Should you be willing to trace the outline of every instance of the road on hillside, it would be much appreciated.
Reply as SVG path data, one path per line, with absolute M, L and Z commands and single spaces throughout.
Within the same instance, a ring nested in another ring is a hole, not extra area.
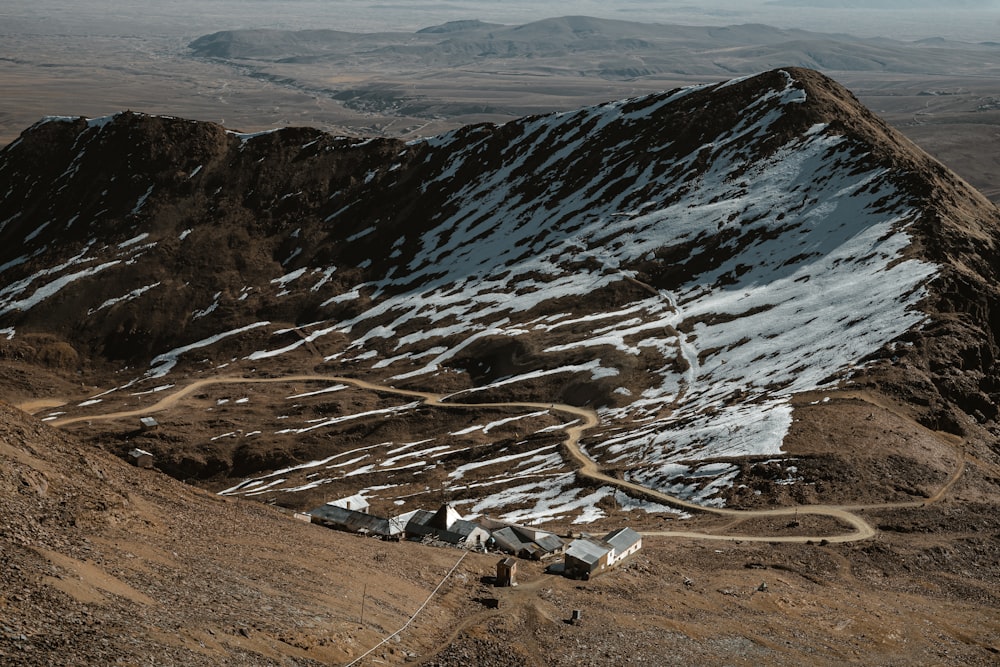
M 857 513 L 863 510 L 917 508 L 939 501 L 963 474 L 965 467 L 964 456 L 959 458 L 959 465 L 939 491 L 925 501 L 863 505 L 806 505 L 760 510 L 737 510 L 702 506 L 639 484 L 607 475 L 581 450 L 580 441 L 584 433 L 601 422 L 595 410 L 564 404 L 533 402 L 467 403 L 447 401 L 448 396 L 430 392 L 402 389 L 348 377 L 314 374 L 303 374 L 278 377 L 254 378 L 223 376 L 198 380 L 175 391 L 146 407 L 130 410 L 61 419 L 51 422 L 52 426 L 61 427 L 81 422 L 105 421 L 144 415 L 169 409 L 186 397 L 208 386 L 222 384 L 249 384 L 307 382 L 336 382 L 362 389 L 421 399 L 425 405 L 440 407 L 507 407 L 548 410 L 574 416 L 580 420 L 565 427 L 564 449 L 569 458 L 578 465 L 577 474 L 680 509 L 740 519 L 817 516 L 830 517 L 846 523 L 852 530 L 846 533 L 830 535 L 766 536 L 688 531 L 642 531 L 643 535 L 709 540 L 802 543 L 824 540 L 831 543 L 853 542 L 873 538 L 876 534 L 875 528 Z

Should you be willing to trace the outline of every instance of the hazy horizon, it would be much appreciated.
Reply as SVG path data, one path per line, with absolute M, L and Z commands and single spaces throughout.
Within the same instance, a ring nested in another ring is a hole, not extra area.
M 858 2 L 822 0 L 749 0 L 721 0 L 697 6 L 685 1 L 627 0 L 609 3 L 596 0 L 572 0 L 554 7 L 540 9 L 537 3 L 517 0 L 500 4 L 466 0 L 435 2 L 399 0 L 372 3 L 359 0 L 291 0 L 283 3 L 264 0 L 170 0 L 150 6 L 149 2 L 112 2 L 108 0 L 83 0 L 70 6 L 55 0 L 8 0 L 0 10 L 0 38 L 33 33 L 100 36 L 137 34 L 170 37 L 192 37 L 221 30 L 241 28 L 321 28 L 363 32 L 413 30 L 453 20 L 474 19 L 510 24 L 524 23 L 557 16 L 582 15 L 627 21 L 719 26 L 752 23 L 868 37 L 880 36 L 911 40 L 939 37 L 967 41 L 1000 41 L 1000 1 L 973 1 L 939 10 L 906 3 L 904 10 L 896 0 L 868 0 L 866 8 L 857 8 Z

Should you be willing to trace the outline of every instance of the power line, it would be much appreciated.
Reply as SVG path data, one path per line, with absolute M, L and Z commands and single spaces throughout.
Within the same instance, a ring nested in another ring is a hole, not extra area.
M 423 610 L 440 588 L 451 575 L 469 552 L 465 551 L 455 564 L 444 577 L 426 599 L 400 629 L 385 638 L 379 643 L 351 662 L 345 667 L 352 667 L 357 664 L 370 654 L 401 633 L 409 626 L 419 613 Z

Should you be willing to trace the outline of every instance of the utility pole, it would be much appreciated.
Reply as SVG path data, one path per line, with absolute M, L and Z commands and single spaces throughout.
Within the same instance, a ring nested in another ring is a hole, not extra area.
M 364 584 L 363 589 L 363 595 L 362 600 L 360 622 L 361 628 L 365 627 L 364 626 L 364 613 L 366 597 L 367 584 Z

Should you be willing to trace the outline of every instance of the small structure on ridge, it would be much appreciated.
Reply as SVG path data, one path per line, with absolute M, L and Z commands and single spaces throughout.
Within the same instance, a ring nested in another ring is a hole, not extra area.
M 516 577 L 518 560 L 512 557 L 508 557 L 500 560 L 497 564 L 497 572 L 495 582 L 495 586 L 500 587 L 511 587 L 517 585 Z
M 134 465 L 141 468 L 151 469 L 153 466 L 153 456 L 150 452 L 137 448 L 135 448 L 129 451 L 129 460 Z

